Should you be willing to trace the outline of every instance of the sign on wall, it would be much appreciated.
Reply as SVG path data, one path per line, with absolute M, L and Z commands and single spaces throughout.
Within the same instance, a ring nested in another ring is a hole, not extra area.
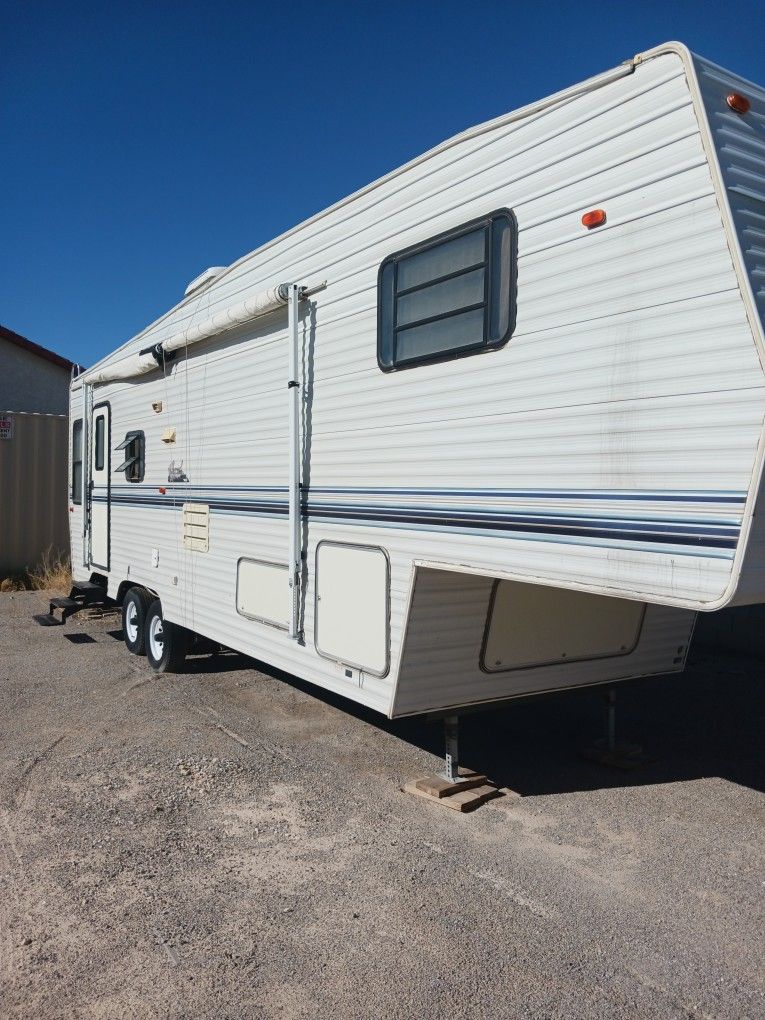
M 12 415 L 2 414 L 0 412 L 0 440 L 9 440 L 13 439 L 14 425 L 14 419 Z

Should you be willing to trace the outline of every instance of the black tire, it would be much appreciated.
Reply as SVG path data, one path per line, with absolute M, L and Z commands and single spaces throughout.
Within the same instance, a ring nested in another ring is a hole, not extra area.
M 141 587 L 133 587 L 128 591 L 123 600 L 122 607 L 122 626 L 125 645 L 132 654 L 145 655 L 145 626 L 148 609 L 155 597 Z
M 148 608 L 145 624 L 145 641 L 146 653 L 149 664 L 155 672 L 172 673 L 180 671 L 187 653 L 189 641 L 189 633 L 185 628 L 164 620 L 160 600 L 156 598 Z

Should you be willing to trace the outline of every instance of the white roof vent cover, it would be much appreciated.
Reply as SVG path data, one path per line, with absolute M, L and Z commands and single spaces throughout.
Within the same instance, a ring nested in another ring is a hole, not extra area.
M 215 266 L 207 269 L 189 283 L 184 293 L 185 298 L 196 292 L 210 285 L 226 268 L 225 266 Z

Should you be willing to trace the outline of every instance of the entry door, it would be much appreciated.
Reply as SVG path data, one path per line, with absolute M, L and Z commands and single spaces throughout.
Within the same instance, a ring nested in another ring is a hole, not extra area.
M 111 447 L 110 424 L 110 409 L 108 403 L 94 406 L 93 413 L 91 438 L 90 549 L 90 565 L 109 571 L 110 491 L 110 459 Z

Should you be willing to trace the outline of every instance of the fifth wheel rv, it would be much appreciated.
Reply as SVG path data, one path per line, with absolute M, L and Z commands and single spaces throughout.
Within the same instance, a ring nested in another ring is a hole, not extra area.
M 759 513 L 765 444 L 765 91 L 670 42 L 543 101 L 463 132 L 225 268 L 211 268 L 190 284 L 181 303 L 71 383 L 71 546 L 75 583 L 100 586 L 123 607 L 125 643 L 159 671 L 181 668 L 191 635 L 201 635 L 393 717 L 454 710 L 522 695 L 682 670 L 697 612 L 765 600 L 765 518 Z

